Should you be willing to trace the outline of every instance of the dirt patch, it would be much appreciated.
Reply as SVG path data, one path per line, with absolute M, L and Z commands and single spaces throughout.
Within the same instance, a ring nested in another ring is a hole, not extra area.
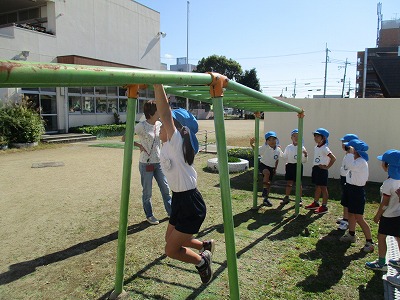
M 56 148 L 25 152 L 0 153 L 0 163 L 2 174 L 0 182 L 0 238 L 1 242 L 0 255 L 0 299 L 82 299 L 82 294 L 87 299 L 97 299 L 105 295 L 113 285 L 115 274 L 115 267 L 123 158 L 123 150 L 118 148 L 96 147 L 88 146 L 105 141 L 105 140 L 62 145 Z M 155 227 L 150 227 L 144 220 L 144 215 L 141 203 L 141 188 L 137 170 L 139 151 L 135 150 L 133 154 L 131 195 L 129 221 L 129 234 L 146 231 L 145 236 L 154 234 Z M 244 136 L 251 136 L 254 129 L 254 121 L 245 120 L 241 121 L 226 121 L 227 138 L 240 140 Z M 156 217 L 167 221 L 161 198 L 155 187 L 153 204 Z M 135 241 L 130 240 L 128 246 L 127 261 L 131 262 L 133 258 L 129 255 L 138 247 L 143 247 L 142 237 L 138 236 Z M 162 256 L 163 250 L 157 239 L 150 245 L 146 242 L 150 253 Z M 214 130 L 214 121 L 200 121 L 200 129 Z M 63 162 L 63 167 L 44 167 L 32 168 L 35 163 L 44 166 L 50 165 L 54 162 Z M 145 257 L 140 257 L 133 265 L 146 265 Z M 116 144 L 115 137 L 111 142 Z

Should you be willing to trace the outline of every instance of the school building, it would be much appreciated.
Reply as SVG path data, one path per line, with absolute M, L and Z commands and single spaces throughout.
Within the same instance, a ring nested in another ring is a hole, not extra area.
M 67 1 L 63 0 L 10 0 L 1 2 L 0 21 L 0 59 L 40 62 L 134 68 L 160 70 L 160 42 L 165 35 L 160 30 L 160 13 L 134 1 L 128 0 Z M 121 121 L 125 121 L 127 103 L 126 90 L 118 86 L 98 87 L 78 87 L 36 88 L 18 88 L 0 89 L 0 101 L 15 101 L 23 98 L 32 100 L 40 110 L 41 115 L 46 122 L 46 132 L 68 132 L 68 128 L 81 125 L 110 124 L 114 123 L 114 113 L 119 114 Z M 138 118 L 142 115 L 143 102 L 152 96 L 148 90 L 140 94 L 137 108 Z

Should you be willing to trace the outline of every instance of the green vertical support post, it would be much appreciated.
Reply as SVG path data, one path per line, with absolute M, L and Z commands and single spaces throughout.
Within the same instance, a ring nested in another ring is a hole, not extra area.
M 115 289 L 113 293 L 116 297 L 123 292 L 123 286 L 124 270 L 126 247 L 128 216 L 129 199 L 132 168 L 132 156 L 134 140 L 134 130 L 137 102 L 137 98 L 128 98 L 126 129 L 124 151 L 121 198 L 120 207 L 120 217 L 118 235 L 118 240 L 117 259 L 116 268 Z
M 232 214 L 232 210 L 230 188 L 230 181 L 228 168 L 227 149 L 225 131 L 223 109 L 223 97 L 217 97 L 213 99 L 214 119 L 214 123 L 216 131 L 216 140 L 220 182 L 221 195 L 225 241 L 227 258 L 230 294 L 230 300 L 239 300 L 239 288 L 237 266 L 237 261 L 235 245 L 234 226 Z
M 256 117 L 255 118 L 255 137 L 254 158 L 254 163 L 253 184 L 253 209 L 257 209 L 258 185 L 258 180 L 259 174 L 258 176 L 259 170 L 258 160 L 259 152 L 259 128 L 260 118 Z
M 297 157 L 296 178 L 296 191 L 295 210 L 295 214 L 298 215 L 299 214 L 300 206 L 300 202 L 301 196 L 300 198 L 302 180 L 301 173 L 302 161 L 302 157 L 303 135 L 303 114 L 301 113 L 298 118 L 298 138 Z

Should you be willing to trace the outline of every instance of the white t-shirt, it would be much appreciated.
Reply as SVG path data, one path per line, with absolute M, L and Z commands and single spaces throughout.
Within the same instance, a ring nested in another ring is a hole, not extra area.
M 322 147 L 315 146 L 314 151 L 314 155 L 313 166 L 318 165 L 328 165 L 330 161 L 330 157 L 328 156 L 331 152 L 331 151 L 325 143 L 324 145 L 320 146 Z
M 345 157 L 343 157 L 342 163 L 340 169 L 340 176 L 342 176 L 346 177 L 347 173 L 348 173 L 348 169 L 346 165 L 345 164 Z
M 287 146 L 284 151 L 282 157 L 287 160 L 287 164 L 288 163 L 294 164 L 297 163 L 297 145 L 295 146 L 292 144 L 291 144 Z M 307 161 L 307 157 L 304 156 L 304 153 L 302 153 L 302 163 L 306 163 Z M 306 151 L 306 149 L 303 145 L 302 147 L 302 151 Z
M 259 154 L 261 157 L 260 162 L 267 166 L 274 168 L 275 168 L 275 164 L 278 159 L 283 155 L 281 148 L 277 146 L 276 147 L 275 149 L 271 148 L 270 146 L 265 143 L 263 145 L 259 147 Z
M 400 189 L 400 180 L 397 180 L 389 178 L 388 179 L 384 181 L 381 187 L 381 193 L 390 196 L 389 204 L 387 208 L 383 213 L 383 216 L 388 218 L 393 217 L 399 217 L 400 215 L 400 205 L 399 198 L 395 192 L 399 187 Z
M 345 160 L 345 164 L 348 170 L 348 172 L 346 176 L 346 183 L 347 183 L 358 186 L 365 186 L 366 183 L 368 179 L 369 173 L 368 164 L 367 162 L 364 158 L 360 157 L 356 158 L 358 159 L 354 159 L 354 154 L 350 153 L 346 154 L 346 155 L 344 159 Z
M 149 158 L 149 163 L 160 163 L 159 155 L 160 157 L 160 140 L 159 136 L 161 124 L 162 122 L 156 121 L 155 125 L 149 124 L 146 119 L 145 121 L 139 122 L 135 127 L 135 133 L 139 136 L 140 140 L 140 144 L 145 148 L 148 153 L 144 151 L 140 152 L 139 162 L 146 163 Z
M 197 187 L 197 173 L 194 168 L 194 167 L 187 164 L 184 159 L 182 148 L 183 140 L 180 134 L 176 129 L 170 140 L 164 143 L 161 149 L 160 160 L 160 164 L 163 172 L 167 179 L 168 183 L 170 187 L 173 192 L 180 192 L 187 191 L 193 189 Z

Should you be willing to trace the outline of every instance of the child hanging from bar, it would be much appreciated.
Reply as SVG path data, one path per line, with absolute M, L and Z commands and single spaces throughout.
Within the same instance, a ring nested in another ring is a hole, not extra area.
M 206 216 L 206 206 L 202 196 L 197 187 L 197 173 L 193 166 L 194 159 L 199 149 L 199 145 L 196 136 L 198 129 L 198 124 L 196 119 L 191 113 L 184 109 L 180 108 L 171 111 L 163 86 L 159 84 L 155 84 L 154 89 L 157 108 L 161 119 L 162 125 L 160 129 L 160 138 L 163 143 L 160 154 L 160 159 L 161 167 L 169 183 L 172 193 L 172 198 L 171 213 L 165 237 L 166 243 L 165 252 L 168 257 L 195 265 L 199 273 L 202 282 L 206 284 L 211 281 L 213 272 L 211 268 L 212 256 L 215 246 L 214 240 L 200 241 L 193 237 L 199 230 Z M 191 248 L 199 250 L 199 254 L 192 250 Z

